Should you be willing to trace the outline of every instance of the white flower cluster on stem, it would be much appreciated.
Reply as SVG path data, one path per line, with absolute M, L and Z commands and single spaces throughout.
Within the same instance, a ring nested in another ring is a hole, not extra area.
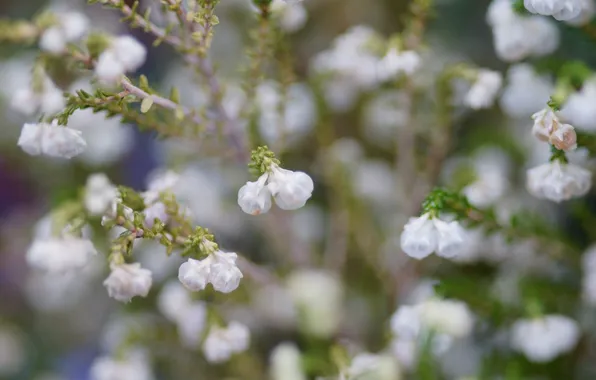
M 230 359 L 232 355 L 245 351 L 248 347 L 250 343 L 250 331 L 246 326 L 238 322 L 232 322 L 225 328 L 215 326 L 211 327 L 208 335 L 203 344 L 203 352 L 207 360 L 211 363 L 221 363 Z
M 253 215 L 257 215 L 265 213 L 269 211 L 272 205 L 271 198 L 273 198 L 278 207 L 284 210 L 295 210 L 303 207 L 311 196 L 314 188 L 314 184 L 311 178 L 306 173 L 287 170 L 276 165 L 272 164 L 269 172 L 263 174 L 256 182 L 248 182 L 238 191 L 238 203 L 244 212 Z
M 95 71 L 96 76 L 103 82 L 109 84 L 113 84 L 119 80 L 126 72 L 133 72 L 140 68 L 144 63 L 146 58 L 147 52 L 144 46 L 131 36 L 120 36 L 114 38 L 111 42 L 109 47 L 99 56 Z
M 591 188 L 592 176 L 591 172 L 575 165 L 554 160 L 553 161 L 528 170 L 527 175 L 527 188 L 530 193 L 538 198 L 559 202 L 586 195 Z
M 551 16 L 560 21 L 570 20 L 575 18 L 581 14 L 583 6 L 582 0 L 524 0 L 524 6 L 530 13 L 546 16 Z
M 546 315 L 542 317 L 533 319 L 523 319 L 515 322 L 511 330 L 511 344 L 513 349 L 524 354 L 531 362 L 548 362 L 560 355 L 570 351 L 575 347 L 580 337 L 580 332 L 578 324 L 571 318 L 561 315 Z
M 432 217 L 430 213 L 426 213 L 421 216 L 416 218 L 412 218 L 405 226 L 401 236 L 401 248 L 410 257 L 420 260 L 428 256 L 435 251 L 437 255 L 446 258 L 453 258 L 463 249 L 466 242 L 465 236 L 465 231 L 457 221 L 446 222 L 440 219 Z
M 511 0 L 493 0 L 488 9 L 487 16 L 487 22 L 492 27 L 494 44 L 496 52 L 499 58 L 507 62 L 515 62 L 531 56 L 542 56 L 547 55 L 555 51 L 559 44 L 559 32 L 555 24 L 550 20 L 537 16 L 526 17 L 519 15 L 514 12 Z
M 560 150 L 569 151 L 577 149 L 577 135 L 573 126 L 561 123 L 554 111 L 550 108 L 546 108 L 532 115 L 534 122 L 532 130 L 533 135 L 542 141 L 548 142 Z
M 183 263 L 179 268 L 178 277 L 181 283 L 188 289 L 192 291 L 199 291 L 204 289 L 210 282 L 215 290 L 224 293 L 229 293 L 237 289 L 243 276 L 236 263 L 237 257 L 237 253 L 230 253 L 217 250 L 201 260 L 189 258 L 187 262 Z
M 130 302 L 131 299 L 136 296 L 147 297 L 152 284 L 152 274 L 149 270 L 142 268 L 139 263 L 124 264 L 110 264 L 111 273 L 103 283 L 107 290 L 110 297 L 122 302 Z
M 38 72 L 34 74 L 33 81 L 39 82 L 40 86 L 34 86 L 33 83 L 28 87 L 20 88 L 16 90 L 10 104 L 12 109 L 18 112 L 28 116 L 39 114 L 51 115 L 62 110 L 65 105 L 65 101 L 62 90 L 49 78 L 45 72 Z
M 59 125 L 56 119 L 50 124 L 42 122 L 35 124 L 24 124 L 17 145 L 28 154 L 37 156 L 42 154 L 53 157 L 58 157 L 70 159 L 82 153 L 86 147 L 86 143 L 82 136 L 81 131 Z

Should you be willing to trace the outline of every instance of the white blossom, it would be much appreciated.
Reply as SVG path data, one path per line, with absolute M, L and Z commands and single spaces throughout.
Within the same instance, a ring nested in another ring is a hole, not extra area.
M 85 191 L 84 203 L 87 210 L 91 215 L 101 215 L 112 206 L 113 202 L 118 196 L 118 190 L 110 181 L 108 177 L 103 173 L 98 173 L 88 176 Z
M 431 299 L 419 305 L 419 313 L 422 325 L 438 333 L 460 338 L 469 335 L 473 326 L 474 320 L 470 311 L 467 305 L 460 301 L 444 299 Z
M 209 281 L 213 286 L 215 290 L 224 293 L 229 293 L 237 289 L 243 276 L 236 263 L 237 258 L 237 254 L 220 251 L 219 250 L 213 253 L 214 259 L 211 264 L 210 269 Z
M 192 299 L 187 289 L 178 281 L 173 280 L 166 283 L 160 292 L 157 299 L 157 307 L 162 314 L 171 321 L 174 322 L 180 319 L 184 314 L 186 309 L 192 305 Z
M 11 99 L 11 108 L 25 115 L 29 116 L 37 114 L 52 115 L 62 110 L 65 105 L 65 101 L 62 90 L 56 86 L 46 74 L 42 73 L 38 77 L 34 77 L 33 81 L 38 82 L 35 87 L 32 83 L 30 86 L 16 89 Z
M 117 359 L 106 356 L 96 358 L 90 368 L 90 380 L 128 380 L 132 379 L 139 380 L 153 380 L 154 377 L 146 357 L 143 355 L 135 353 L 129 353 L 124 359 Z
M 146 297 L 152 285 L 152 275 L 149 270 L 141 268 L 140 263 L 134 263 L 130 264 L 115 264 L 111 265 L 111 272 L 107 279 L 102 284 L 107 288 L 109 296 L 121 302 L 130 302 L 131 299 L 136 296 Z
M 305 331 L 315 336 L 322 337 L 328 337 L 335 333 L 339 327 L 342 320 L 343 313 L 342 306 L 344 292 L 342 284 L 337 277 L 330 273 L 325 271 L 311 270 L 300 270 L 291 274 L 287 280 L 287 288 L 292 299 L 298 311 L 300 327 Z
M 270 12 L 278 18 L 281 29 L 290 33 L 295 32 L 303 28 L 308 19 L 308 12 L 304 6 L 296 1 L 273 0 L 270 6 Z
M 516 321 L 512 327 L 511 332 L 511 344 L 514 349 L 524 354 L 531 362 L 548 362 L 560 355 L 570 351 L 576 346 L 580 336 L 580 332 L 578 324 L 574 320 L 562 315 L 546 315 L 542 317 L 534 319 L 524 319 Z
M 532 13 L 547 16 L 553 16 L 555 19 L 563 21 L 572 19 L 578 16 L 582 10 L 582 0 L 524 0 L 525 9 Z
M 346 380 L 372 379 L 377 380 L 398 380 L 402 377 L 400 371 L 395 359 L 388 355 L 380 354 L 360 353 L 353 358 L 349 367 L 342 374 Z
M 555 159 L 554 161 L 528 170 L 527 175 L 527 190 L 534 196 L 538 198 L 551 200 L 555 202 L 559 202 L 573 198 L 584 196 L 590 190 L 592 177 L 591 172 L 575 165 L 563 163 Z
M 248 348 L 250 341 L 250 332 L 246 326 L 238 322 L 232 322 L 225 328 L 215 326 L 211 328 L 208 335 L 203 344 L 203 351 L 206 359 L 211 363 L 221 363 L 230 359 L 233 354 L 243 352 Z
M 210 255 L 201 260 L 189 258 L 188 261 L 182 264 L 179 269 L 178 277 L 180 281 L 188 290 L 195 291 L 199 291 L 205 289 L 210 280 L 211 267 L 214 260 L 214 256 Z
M 302 360 L 300 351 L 293 343 L 282 343 L 274 348 L 270 356 L 270 375 L 272 380 L 306 380 L 307 378 L 302 366 Z
M 596 110 L 593 106 L 596 101 L 596 77 L 592 77 L 585 81 L 580 91 L 572 93 L 564 104 L 560 113 L 561 118 L 570 123 L 577 128 L 592 132 L 596 131 Z
M 188 306 L 183 308 L 176 321 L 178 333 L 181 341 L 184 346 L 191 349 L 195 349 L 199 347 L 201 338 L 207 322 L 207 305 L 203 302 L 194 302 Z
M 464 248 L 465 240 L 465 233 L 462 227 L 456 221 L 448 222 L 443 221 L 437 218 L 432 218 L 428 213 L 416 218 L 412 218 L 405 226 L 401 236 L 401 249 L 409 256 L 420 260 L 428 256 L 433 252 L 442 257 L 451 258 L 455 256 Z
M 554 87 L 551 80 L 545 76 L 538 75 L 530 64 L 517 64 L 511 66 L 507 73 L 507 85 L 503 90 L 500 100 L 501 109 L 508 115 L 512 117 L 520 118 L 532 115 L 536 110 L 541 108 L 549 99 Z
M 500 73 L 488 70 L 479 70 L 475 81 L 466 96 L 464 102 L 468 106 L 473 109 L 489 108 L 493 104 L 500 89 L 502 84 L 502 77 Z
M 237 289 L 243 276 L 236 263 L 237 257 L 236 253 L 229 253 L 218 250 L 201 260 L 197 260 L 189 258 L 187 262 L 182 264 L 179 269 L 179 273 L 178 277 L 181 283 L 188 289 L 192 291 L 199 291 L 204 289 L 208 283 L 212 284 L 215 290 L 224 293 L 229 293 Z
M 52 26 L 43 31 L 40 37 L 39 45 L 42 50 L 55 54 L 60 54 L 64 52 L 68 43 L 77 41 L 84 36 L 88 29 L 89 25 L 89 21 L 86 16 L 78 12 L 65 12 L 57 15 L 57 25 Z
M 390 319 L 391 332 L 401 338 L 408 339 L 414 339 L 419 336 L 421 329 L 421 324 L 419 312 L 419 308 L 416 306 L 404 305 L 399 307 Z
M 33 267 L 44 271 L 58 273 L 82 269 L 88 263 L 92 256 L 97 253 L 91 241 L 87 239 L 70 236 L 53 237 L 42 239 L 35 239 L 27 251 L 26 256 L 28 264 Z
M 103 52 L 99 56 L 97 64 L 95 68 L 95 73 L 99 79 L 103 82 L 111 84 L 119 80 L 121 76 L 128 72 L 133 72 L 139 68 L 144 64 L 147 55 L 146 48 L 134 38 L 130 36 L 119 36 L 112 40 L 109 47 Z
M 591 21 L 594 16 L 596 12 L 596 3 L 592 0 L 579 0 L 580 6 L 581 8 L 579 13 L 576 17 L 570 18 L 565 20 L 566 23 L 575 26 L 582 26 L 587 24 Z
M 394 48 L 391 48 L 379 63 L 379 75 L 384 80 L 390 80 L 401 74 L 408 76 L 412 75 L 421 65 L 421 57 L 414 51 L 407 50 L 405 51 L 400 51 Z
M 304 206 L 307 200 L 311 197 L 314 186 L 312 179 L 305 172 L 296 172 L 284 169 L 275 165 L 271 167 L 271 172 L 267 187 L 273 196 L 278 207 L 284 210 L 295 210 Z
M 31 155 L 38 155 L 42 154 L 53 157 L 60 157 L 69 159 L 82 153 L 86 147 L 86 142 L 82 137 L 81 132 L 64 126 L 59 126 L 55 119 L 51 124 L 44 123 L 32 124 L 24 124 L 17 144 L 27 153 Z
M 266 213 L 270 210 L 272 202 L 271 199 L 271 194 L 266 184 L 269 174 L 265 172 L 256 182 L 248 182 L 242 187 L 240 189 L 238 193 L 238 204 L 245 213 L 252 215 L 258 215 Z

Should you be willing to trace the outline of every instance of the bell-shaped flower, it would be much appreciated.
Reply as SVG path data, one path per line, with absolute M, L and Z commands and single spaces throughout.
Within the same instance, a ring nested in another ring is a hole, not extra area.
M 450 222 L 445 222 L 439 219 L 434 219 L 433 222 L 438 234 L 438 246 L 436 251 L 437 255 L 447 258 L 453 258 L 460 252 L 461 252 L 465 243 L 465 232 L 458 222 L 454 221 Z
M 429 214 L 425 214 L 416 218 L 411 218 L 409 222 L 405 225 L 404 230 L 401 236 L 401 248 L 409 256 L 420 260 L 430 255 L 437 248 L 438 238 L 434 224 Z
M 180 281 L 188 290 L 195 291 L 199 291 L 204 289 L 210 280 L 210 276 L 212 265 L 214 261 L 214 257 L 210 255 L 201 260 L 197 260 L 190 258 L 179 267 L 178 277 Z
M 63 126 L 59 126 L 55 119 L 51 124 L 44 123 L 32 124 L 24 124 L 21 134 L 17 143 L 25 152 L 31 155 L 38 155 L 42 154 L 53 157 L 60 157 L 69 159 L 82 153 L 86 147 L 86 143 L 82 136 L 82 132 Z
M 529 192 L 537 198 L 546 199 L 559 202 L 573 198 L 583 196 L 588 193 L 591 187 L 592 176 L 591 172 L 575 165 L 565 163 L 555 160 L 555 161 L 530 169 L 527 173 L 527 180 L 526 185 Z
M 102 284 L 107 288 L 109 296 L 121 302 L 130 302 L 131 299 L 136 296 L 146 297 L 152 285 L 152 274 L 149 270 L 142 268 L 139 263 L 134 263 L 130 264 L 125 264 L 111 265 L 111 272 L 107 279 Z
M 314 188 L 314 184 L 311 178 L 306 173 L 300 172 L 295 172 L 274 166 L 270 175 L 268 184 L 268 188 L 273 196 L 278 207 L 284 210 L 295 210 L 304 206 L 307 200 L 312 196 L 312 192 Z
M 224 293 L 229 293 L 238 288 L 240 281 L 243 277 L 243 275 L 236 264 L 237 254 L 220 251 L 217 251 L 212 254 L 214 260 L 212 261 L 209 279 L 215 290 Z
M 242 187 L 240 189 L 238 193 L 238 204 L 245 213 L 252 215 L 258 215 L 266 213 L 270 210 L 272 203 L 271 198 L 271 194 L 268 188 L 265 184 L 270 174 L 266 173 L 260 177 L 256 182 L 248 182 Z

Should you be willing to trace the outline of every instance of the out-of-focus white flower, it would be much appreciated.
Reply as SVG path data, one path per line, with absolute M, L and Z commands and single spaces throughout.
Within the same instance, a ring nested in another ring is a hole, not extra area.
M 186 288 L 192 291 L 199 291 L 204 289 L 208 283 L 212 284 L 215 290 L 224 293 L 229 293 L 237 289 L 243 276 L 236 263 L 237 257 L 236 253 L 223 252 L 218 250 L 201 260 L 190 259 L 181 265 L 179 271 L 179 279 Z
M 527 190 L 534 196 L 538 198 L 551 200 L 555 202 L 559 202 L 573 198 L 583 196 L 588 193 L 591 187 L 592 173 L 576 165 L 564 163 L 556 160 L 531 169 L 527 173 Z
M 596 102 L 596 77 L 592 77 L 584 82 L 580 91 L 571 94 L 563 106 L 560 114 L 561 118 L 570 123 L 577 128 L 592 132 L 596 130 L 596 111 L 593 106 L 594 102 Z
M 273 0 L 270 6 L 271 13 L 279 19 L 281 29 L 290 33 L 295 32 L 303 28 L 308 19 L 308 14 L 306 8 L 301 4 L 296 1 L 291 2 L 283 0 Z
M 579 13 L 576 17 L 570 18 L 565 20 L 566 23 L 577 27 L 582 26 L 590 22 L 594 16 L 596 12 L 596 5 L 593 0 L 579 0 L 581 8 Z
M 86 185 L 84 201 L 87 211 L 92 215 L 102 215 L 105 211 L 109 209 L 114 201 L 118 196 L 118 190 L 110 181 L 108 177 L 103 173 L 98 173 L 88 176 Z
M 401 74 L 408 76 L 412 75 L 420 67 L 421 59 L 419 55 L 414 51 L 407 50 L 405 51 L 400 51 L 392 47 L 387 53 L 379 62 L 378 71 L 379 75 L 382 80 L 391 80 Z
M 178 333 L 181 341 L 184 346 L 190 349 L 195 349 L 199 347 L 201 338 L 207 322 L 207 305 L 203 302 L 194 302 L 189 305 L 181 309 L 181 311 L 176 321 Z
M 27 153 L 31 155 L 38 155 L 43 154 L 48 156 L 65 158 L 69 159 L 82 153 L 86 148 L 86 142 L 82 137 L 81 132 L 64 126 L 59 126 L 56 119 L 50 124 L 45 123 L 31 124 L 24 124 L 22 131 L 17 144 Z
M 398 199 L 395 192 L 398 187 L 395 171 L 392 167 L 385 162 L 378 160 L 370 160 L 362 159 L 354 163 L 355 168 L 353 168 L 354 172 L 352 178 L 355 194 L 364 199 L 372 203 L 381 207 L 385 207 Z
M 270 210 L 272 202 L 271 199 L 271 194 L 266 184 L 269 174 L 265 172 L 256 182 L 248 182 L 242 187 L 240 189 L 238 193 L 238 204 L 245 213 L 252 215 L 258 215 L 266 213 Z
M 507 73 L 507 85 L 504 89 L 500 99 L 500 105 L 502 110 L 508 115 L 512 117 L 519 118 L 531 116 L 536 110 L 542 108 L 548 100 L 554 89 L 552 82 L 548 77 L 539 75 L 534 70 L 531 65 L 525 64 L 517 64 L 511 66 Z
M 134 263 L 130 264 L 125 264 L 111 265 L 111 272 L 107 279 L 102 284 L 107 288 L 109 296 L 121 302 L 130 302 L 131 299 L 136 296 L 146 297 L 150 290 L 152 283 L 152 275 L 149 270 L 141 268 L 140 263 Z
M 132 379 L 139 380 L 153 380 L 154 378 L 150 365 L 145 355 L 135 353 L 131 353 L 124 358 L 120 360 L 105 356 L 96 358 L 91 366 L 89 375 L 91 380 L 128 380 Z
M 443 221 L 437 218 L 431 218 L 430 214 L 425 214 L 416 218 L 411 218 L 404 228 L 401 238 L 401 247 L 403 251 L 411 257 L 421 260 L 434 252 L 441 257 L 450 258 L 455 256 L 462 250 L 465 243 L 465 233 L 462 227 L 456 221 L 448 222 Z
M 303 368 L 302 367 L 302 360 L 300 351 L 293 343 L 282 343 L 275 347 L 270 356 L 270 375 L 272 380 L 306 380 L 307 378 Z
M 464 99 L 464 103 L 472 109 L 476 109 L 489 108 L 494 102 L 502 84 L 502 78 L 501 74 L 495 71 L 487 70 L 482 69 L 478 71 L 477 77 L 475 81 Z
M 0 326 L 0 376 L 9 378 L 17 374 L 22 368 L 25 363 L 26 357 L 26 349 L 22 337 L 18 331 L 8 326 Z
M 81 269 L 88 263 L 92 256 L 97 253 L 91 241 L 87 239 L 70 236 L 54 237 L 43 239 L 35 239 L 27 251 L 26 257 L 28 264 L 34 268 L 49 272 L 59 273 Z
M 53 83 L 49 77 L 44 73 L 40 78 L 34 79 L 42 84 L 38 87 L 31 86 L 17 89 L 14 93 L 10 104 L 12 109 L 29 116 L 39 113 L 47 115 L 51 115 L 62 110 L 65 106 L 65 102 L 63 92 Z
M 397 135 L 397 129 L 406 128 L 409 120 L 409 115 L 411 103 L 410 97 L 401 91 L 391 90 L 379 92 L 367 103 L 364 112 L 364 122 L 363 122 L 365 137 L 382 146 L 394 146 Z
M 421 324 L 419 312 L 419 308 L 417 306 L 403 305 L 398 308 L 392 316 L 390 321 L 391 331 L 400 338 L 409 339 L 413 339 L 417 338 L 421 330 Z
M 40 37 L 39 45 L 42 50 L 55 54 L 59 54 L 64 53 L 68 43 L 73 42 L 83 37 L 87 31 L 89 26 L 89 21 L 84 14 L 77 12 L 66 12 L 57 14 L 57 25 L 52 26 L 45 30 L 43 32 Z
M 275 284 L 271 284 L 257 290 L 253 298 L 255 311 L 266 326 L 274 326 L 283 329 L 289 329 L 295 326 L 297 319 L 297 311 L 295 305 L 289 292 L 286 288 Z
M 436 332 L 454 337 L 459 338 L 469 335 L 473 326 L 474 320 L 470 311 L 467 305 L 461 301 L 440 299 L 432 299 L 419 304 L 419 315 L 423 326 Z
M 488 8 L 487 17 L 487 21 L 493 30 L 493 36 L 496 52 L 500 59 L 509 62 L 513 62 L 518 61 L 530 56 L 542 56 L 552 53 L 559 46 L 559 31 L 555 24 L 549 20 L 538 16 L 524 17 L 515 13 L 509 0 L 494 0 Z
M 343 288 L 341 283 L 335 276 L 328 272 L 311 270 L 303 270 L 292 273 L 287 281 L 287 288 L 298 310 L 299 322 L 302 329 L 310 334 L 321 337 L 328 337 L 335 333 L 339 327 L 343 314 L 342 308 L 343 296 Z
M 354 357 L 349 367 L 342 374 L 346 380 L 370 379 L 381 380 L 399 380 L 401 377 L 401 373 L 398 365 L 395 359 L 388 355 L 382 355 L 366 353 L 361 353 Z
M 231 322 L 227 328 L 223 328 L 214 326 L 210 330 L 208 335 L 203 344 L 203 351 L 207 360 L 212 363 L 221 363 L 230 359 L 233 354 L 242 352 L 246 350 L 250 343 L 250 332 L 247 327 L 240 323 L 236 322 Z
M 512 327 L 511 334 L 511 344 L 514 349 L 524 354 L 531 362 L 548 362 L 560 355 L 570 351 L 574 348 L 578 341 L 580 336 L 579 326 L 574 320 L 562 315 L 547 315 L 540 318 L 532 319 L 524 319 L 516 321 Z
M 100 80 L 105 83 L 112 84 L 119 80 L 121 76 L 128 72 L 133 72 L 142 66 L 145 61 L 147 53 L 146 48 L 134 38 L 130 36 L 119 36 L 112 40 L 109 47 L 103 52 L 99 56 L 97 64 L 95 68 L 95 73 Z
M 529 12 L 545 16 L 552 16 L 556 19 L 562 21 L 574 19 L 582 12 L 583 5 L 581 0 L 524 0 L 524 6 Z
M 117 161 L 130 151 L 133 145 L 134 134 L 132 128 L 122 124 L 120 119 L 116 117 L 110 118 L 106 118 L 105 113 L 94 113 L 92 109 L 76 110 L 69 118 L 68 123 L 68 127 L 81 131 L 83 137 L 87 143 L 87 149 L 77 158 L 87 165 L 92 166 L 103 166 L 111 164 Z
M 168 319 L 173 322 L 177 321 L 184 313 L 184 312 L 192 303 L 192 299 L 187 289 L 178 281 L 173 280 L 166 283 L 158 295 L 157 306 L 160 312 Z
M 173 192 L 180 180 L 180 176 L 176 172 L 169 170 L 165 171 L 158 171 L 149 176 L 147 184 L 147 190 L 142 193 L 143 198 L 146 205 L 150 205 L 159 201 L 160 194 L 168 192 Z

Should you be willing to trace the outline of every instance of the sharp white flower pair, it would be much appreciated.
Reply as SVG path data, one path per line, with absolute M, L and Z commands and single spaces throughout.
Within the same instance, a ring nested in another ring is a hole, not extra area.
M 311 197 L 314 186 L 312 179 L 305 173 L 301 172 L 295 172 L 281 168 L 276 165 L 272 165 L 269 172 L 265 173 L 256 182 L 248 182 L 238 191 L 238 203 L 244 212 L 253 215 L 257 215 L 265 213 L 269 211 L 272 205 L 271 198 L 273 197 L 278 207 L 284 210 L 295 210 L 304 206 L 307 200 Z
M 188 289 L 192 291 L 199 291 L 205 289 L 208 283 L 212 284 L 215 290 L 224 293 L 229 293 L 238 288 L 240 281 L 244 276 L 236 264 L 237 255 L 234 253 L 223 252 L 218 250 L 201 260 L 196 260 L 191 258 L 180 266 L 178 277 L 181 283 Z
M 411 218 L 409 222 L 405 225 L 404 230 L 401 236 L 401 248 L 410 257 L 420 260 L 428 256 L 435 251 L 438 256 L 449 258 L 455 257 L 464 247 L 465 241 L 465 231 L 457 221 L 447 222 L 434 218 L 428 213 L 416 218 Z

